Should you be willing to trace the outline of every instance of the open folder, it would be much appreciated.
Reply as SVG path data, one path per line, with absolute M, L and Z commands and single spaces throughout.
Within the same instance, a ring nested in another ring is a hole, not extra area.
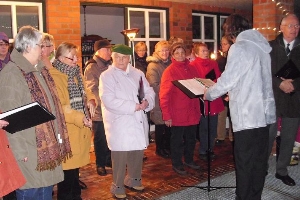
M 215 84 L 212 80 L 208 79 L 194 78 L 193 79 L 177 80 L 173 81 L 172 83 L 185 93 L 185 94 L 191 98 L 195 98 L 200 97 L 204 94 L 205 89 L 206 89 Z
M 55 119 L 55 116 L 39 103 L 37 102 L 32 102 L 34 103 L 27 104 L 25 105 L 11 110 L 0 114 L 0 119 L 9 122 L 9 126 L 3 127 L 3 129 L 10 133 L 14 133 L 22 130 L 27 129 L 32 127 Z

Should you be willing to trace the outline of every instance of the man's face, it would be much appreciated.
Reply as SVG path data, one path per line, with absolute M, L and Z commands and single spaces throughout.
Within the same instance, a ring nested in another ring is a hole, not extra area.
M 283 38 L 289 42 L 293 41 L 298 35 L 299 31 L 299 20 L 294 16 L 288 16 L 287 18 L 283 19 L 283 20 L 280 26 L 280 29 L 283 34 Z
M 0 40 L 0 57 L 5 57 L 7 55 L 9 47 L 9 44 L 2 40 Z
M 111 60 L 111 56 L 112 52 L 111 53 L 111 48 L 102 48 L 98 50 L 98 55 L 103 59 L 106 61 L 107 61 Z
M 126 55 L 118 53 L 114 53 L 113 60 L 113 65 L 118 68 L 124 71 L 126 71 L 128 64 L 130 60 L 130 56 L 128 55 Z

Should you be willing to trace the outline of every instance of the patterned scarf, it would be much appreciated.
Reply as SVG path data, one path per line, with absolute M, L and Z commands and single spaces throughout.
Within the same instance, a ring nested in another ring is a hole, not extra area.
M 58 138 L 56 138 L 54 120 L 41 124 L 35 127 L 37 148 L 37 164 L 36 171 L 54 170 L 58 166 L 64 161 L 72 156 L 71 148 L 67 131 L 66 123 L 60 101 L 56 90 L 54 81 L 46 68 L 43 68 L 41 73 L 48 87 L 52 97 L 55 108 L 56 113 L 56 117 L 58 129 L 58 135 L 62 141 L 62 143 L 58 143 Z M 28 85 L 31 95 L 32 101 L 36 101 L 45 107 L 51 112 L 50 104 L 48 99 L 46 93 L 41 84 L 32 72 L 26 74 L 23 70 L 19 67 L 23 74 Z
M 53 63 L 52 63 L 55 68 L 68 76 L 68 89 L 71 107 L 71 108 L 75 110 L 79 110 L 83 112 L 85 111 L 84 103 L 83 102 L 85 99 L 86 95 L 85 95 L 83 82 L 79 66 L 74 67 L 63 63 L 57 59 L 55 59 Z M 75 76 L 79 84 L 76 84 L 75 79 L 74 81 Z

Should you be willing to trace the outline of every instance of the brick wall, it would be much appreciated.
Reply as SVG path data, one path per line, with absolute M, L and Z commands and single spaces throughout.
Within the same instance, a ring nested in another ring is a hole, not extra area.
M 279 28 L 279 24 L 282 17 L 287 13 L 293 13 L 294 7 L 294 0 L 253 0 L 253 27 L 258 29 L 268 40 L 273 40 L 278 34 Z M 273 29 L 276 28 L 276 30 Z
M 220 8 L 213 6 L 206 6 L 198 4 L 194 4 L 178 3 L 168 1 L 152 0 L 144 1 L 146 0 L 87 0 L 84 2 L 91 3 L 99 3 L 114 4 L 122 6 L 126 5 L 131 6 L 141 5 L 146 6 L 151 6 L 165 8 L 169 8 L 169 21 L 170 35 L 182 38 L 186 42 L 189 48 L 192 42 L 192 10 L 199 11 L 218 13 L 229 14 L 235 12 L 240 13 L 247 16 L 248 19 L 252 20 L 252 13 L 236 10 L 225 8 Z M 72 42 L 80 47 L 81 43 L 80 22 L 80 0 L 46 0 L 46 21 L 47 31 L 54 36 L 56 45 L 57 45 L 64 41 Z

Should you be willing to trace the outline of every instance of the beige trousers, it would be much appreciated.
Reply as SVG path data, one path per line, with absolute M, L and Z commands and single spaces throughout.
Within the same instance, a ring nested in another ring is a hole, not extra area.
M 228 108 L 227 106 L 224 106 L 224 110 L 218 114 L 218 118 L 217 135 L 217 139 L 220 140 L 225 140 L 226 136 L 226 120 L 227 116 Z M 233 137 L 232 130 L 231 121 L 229 124 L 229 140 L 232 141 L 233 141 Z

